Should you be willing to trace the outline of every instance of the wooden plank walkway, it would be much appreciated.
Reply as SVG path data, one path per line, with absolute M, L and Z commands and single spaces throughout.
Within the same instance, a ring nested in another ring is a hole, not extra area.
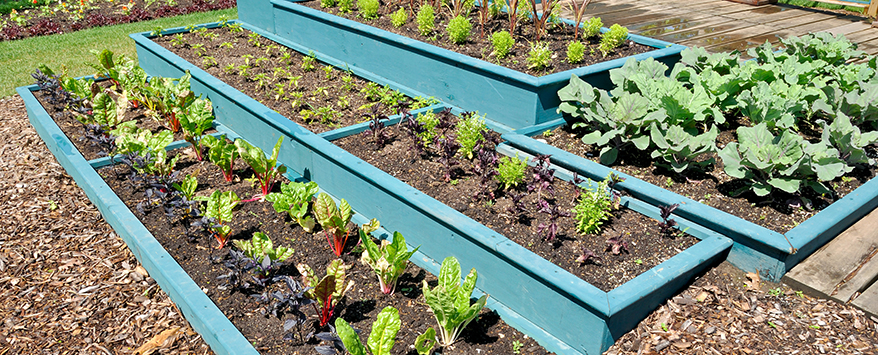
M 675 0 L 593 0 L 586 10 L 586 17 L 600 17 L 606 26 L 616 23 L 628 27 L 629 32 L 688 46 L 700 46 L 715 52 L 738 50 L 743 52 L 766 42 L 777 44 L 781 38 L 823 31 L 844 35 L 868 54 L 878 55 L 878 31 L 867 18 L 783 5 L 752 6 L 723 0 L 691 0 L 683 2 Z M 878 316 L 878 232 L 878 209 L 865 217 L 797 266 L 784 277 L 784 282 L 815 296 L 852 304 L 874 316 Z M 571 18 L 572 14 L 565 3 L 563 16 Z
M 870 54 L 878 54 L 878 28 L 871 27 L 871 21 L 864 17 L 839 14 L 784 5 L 771 5 L 753 6 L 722 0 L 694 0 L 682 2 L 673 0 L 593 0 L 586 10 L 586 17 L 600 17 L 606 26 L 616 23 L 628 27 L 630 32 L 688 46 L 700 46 L 712 51 L 745 50 L 767 42 L 777 44 L 782 37 L 803 35 L 811 32 L 826 31 L 847 36 L 854 42 L 864 44 L 859 48 Z M 565 3 L 563 15 L 570 18 L 572 14 Z

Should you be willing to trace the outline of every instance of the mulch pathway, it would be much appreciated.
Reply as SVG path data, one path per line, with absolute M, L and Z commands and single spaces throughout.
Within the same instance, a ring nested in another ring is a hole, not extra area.
M 16 96 L 0 100 L 0 205 L 4 206 L 0 227 L 0 310 L 0 354 L 54 353 L 131 354 L 154 338 L 161 346 L 142 353 L 187 354 L 211 353 L 202 339 L 194 333 L 169 299 L 142 270 L 121 239 L 116 236 L 84 194 L 56 162 L 27 121 L 23 101 Z M 607 354 L 878 354 L 878 318 L 869 317 L 852 307 L 797 294 L 786 286 L 755 281 L 728 264 L 722 264 L 708 272 L 641 322 L 634 330 L 622 336 Z

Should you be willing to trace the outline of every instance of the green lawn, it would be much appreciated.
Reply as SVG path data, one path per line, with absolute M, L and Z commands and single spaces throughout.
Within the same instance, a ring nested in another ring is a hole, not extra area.
M 90 50 L 109 49 L 118 55 L 123 54 L 130 58 L 136 58 L 134 42 L 127 35 L 131 33 L 149 31 L 159 27 L 168 28 L 219 21 L 222 15 L 229 19 L 237 19 L 237 8 L 208 12 L 190 14 L 142 22 L 95 28 L 65 34 L 28 38 L 20 40 L 0 42 L 0 97 L 6 97 L 15 94 L 15 87 L 32 84 L 34 80 L 30 76 L 40 64 L 45 64 L 57 72 L 63 67 L 67 67 L 69 76 L 78 76 L 94 74 L 94 70 L 84 63 L 98 63 Z

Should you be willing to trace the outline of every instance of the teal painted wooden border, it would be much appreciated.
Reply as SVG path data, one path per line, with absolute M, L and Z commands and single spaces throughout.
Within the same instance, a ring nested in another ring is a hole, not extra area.
M 608 70 L 622 66 L 628 57 L 539 77 L 529 75 L 366 25 L 302 6 L 286 0 L 238 0 L 239 19 L 264 36 L 272 34 L 285 39 L 296 47 L 312 49 L 354 67 L 367 71 L 399 85 L 434 96 L 446 103 L 466 110 L 477 111 L 496 121 L 513 128 L 520 128 L 559 117 L 555 110 L 560 103 L 556 93 L 575 74 L 597 87 L 608 87 L 610 83 Z M 638 60 L 653 57 L 671 67 L 678 61 L 684 46 L 631 34 L 630 40 L 659 49 L 634 56 Z M 263 11 L 273 11 L 273 21 L 266 21 Z M 258 12 L 260 16 L 249 16 Z
M 591 178 L 604 178 L 610 171 L 623 176 L 627 180 L 617 186 L 635 197 L 654 205 L 680 204 L 677 214 L 732 238 L 735 242 L 728 259 L 733 264 L 747 271 L 759 271 L 763 278 L 777 282 L 786 272 L 866 214 L 878 206 L 878 179 L 873 179 L 784 234 L 773 231 L 694 200 L 669 191 L 529 137 L 565 124 L 563 118 L 502 135 L 515 148 L 531 153 L 550 154 L 552 163 Z
M 480 274 L 478 287 L 491 295 L 492 299 L 518 315 L 509 323 L 528 324 L 522 330 L 542 329 L 543 334 L 552 334 L 550 339 L 529 333 L 550 350 L 563 354 L 597 353 L 607 348 L 626 326 L 632 326 L 697 272 L 711 262 L 722 258 L 731 241 L 709 231 L 695 228 L 692 233 L 705 239 L 695 247 L 637 279 L 621 291 L 608 293 L 599 290 L 467 217 L 364 162 L 227 85 L 153 43 L 143 34 L 133 34 L 142 68 L 152 75 L 179 76 L 187 69 L 192 75 L 192 88 L 212 100 L 217 121 L 264 149 L 271 148 L 280 136 L 287 137 L 280 153 L 280 160 L 292 171 L 319 184 L 322 188 L 346 199 L 355 210 L 364 211 L 404 234 L 412 245 L 421 245 L 421 253 L 430 260 L 441 260 L 450 255 L 456 256 L 465 268 L 477 267 Z M 632 199 L 626 203 L 633 203 L 654 216 L 658 213 L 655 208 Z M 521 280 L 516 283 L 501 281 L 510 279 Z
M 61 165 L 73 178 L 99 210 L 104 218 L 114 229 L 152 277 L 172 299 L 192 326 L 211 347 L 213 351 L 219 354 L 258 354 L 250 344 L 146 229 L 109 187 L 64 134 L 32 94 L 31 90 L 38 90 L 37 86 L 17 87 L 17 92 L 25 101 L 30 122 Z

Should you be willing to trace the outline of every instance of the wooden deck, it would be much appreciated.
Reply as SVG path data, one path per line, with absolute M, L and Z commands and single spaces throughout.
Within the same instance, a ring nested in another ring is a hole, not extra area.
M 700 46 L 716 52 L 747 49 L 767 42 L 778 43 L 780 38 L 822 31 L 841 33 L 860 45 L 860 49 L 870 54 L 878 54 L 878 28 L 872 27 L 868 18 L 781 5 L 752 6 L 723 0 L 691 0 L 687 1 L 665 0 L 593 0 L 586 10 L 586 17 L 600 17 L 606 26 L 616 23 L 627 27 L 633 33 L 688 46 Z M 563 15 L 569 18 L 573 15 L 568 8 Z

